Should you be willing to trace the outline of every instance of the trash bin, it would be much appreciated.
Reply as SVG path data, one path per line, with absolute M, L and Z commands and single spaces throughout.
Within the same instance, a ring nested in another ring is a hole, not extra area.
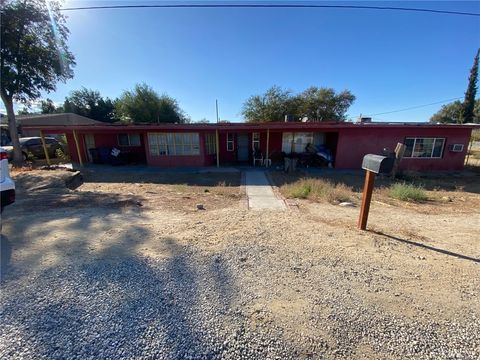
M 100 155 L 99 150 L 98 148 L 90 148 L 89 150 L 91 157 L 93 163 L 96 164 L 100 164 L 102 163 Z
M 108 164 L 112 161 L 110 161 L 111 155 L 110 157 L 111 148 L 107 147 L 99 147 L 98 150 L 100 158 L 101 163 Z

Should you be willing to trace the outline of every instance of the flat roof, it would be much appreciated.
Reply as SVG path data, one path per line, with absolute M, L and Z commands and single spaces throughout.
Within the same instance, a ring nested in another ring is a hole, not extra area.
M 312 130 L 316 129 L 320 130 L 351 129 L 382 128 L 450 128 L 454 127 L 469 128 L 471 129 L 480 127 L 480 124 L 437 124 L 425 122 L 426 123 L 380 123 L 376 122 L 366 123 L 336 122 L 310 122 L 306 123 L 298 122 L 275 122 L 253 123 L 205 123 L 198 124 L 150 123 L 120 124 L 121 123 L 104 123 L 96 121 L 94 123 L 84 124 L 27 124 L 21 126 L 25 129 L 64 130 L 73 130 L 84 131 L 89 129 L 101 131 L 130 130 L 197 130 L 213 131 L 217 130 L 221 131 L 228 130 L 232 131 L 263 130 Z

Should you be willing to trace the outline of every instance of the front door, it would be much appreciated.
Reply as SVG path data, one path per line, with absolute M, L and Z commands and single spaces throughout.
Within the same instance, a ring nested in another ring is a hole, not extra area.
M 243 162 L 248 162 L 249 160 L 249 147 L 248 134 L 238 134 L 238 145 L 237 160 Z

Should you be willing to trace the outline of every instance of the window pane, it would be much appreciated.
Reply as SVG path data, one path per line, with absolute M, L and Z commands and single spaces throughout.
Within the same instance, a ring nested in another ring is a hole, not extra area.
M 440 138 L 436 138 L 438 139 L 435 139 L 435 142 L 432 156 L 438 158 L 442 156 L 442 152 L 444 144 L 444 139 Z
M 286 153 L 290 153 L 292 150 L 292 146 L 293 134 L 291 133 L 285 132 L 287 133 L 283 133 L 282 140 L 282 151 Z
M 175 143 L 177 146 L 183 144 L 183 138 L 182 134 L 176 133 L 174 134 L 175 138 Z
M 169 155 L 175 155 L 175 149 L 174 134 L 172 133 L 167 133 L 167 143 L 168 145 L 167 150 L 168 148 L 167 153 Z
M 127 134 L 119 134 L 118 137 L 118 144 L 121 146 L 127 146 L 129 145 L 129 141 L 128 136 Z
M 175 155 L 184 155 L 183 147 L 180 143 L 180 146 L 177 142 L 175 149 Z
M 150 145 L 157 145 L 157 136 L 158 138 L 157 134 L 155 134 L 149 133 L 148 136 L 148 140 Z
M 433 146 L 434 139 L 428 138 L 417 138 L 414 150 L 414 157 L 431 157 Z
M 138 134 L 130 134 L 129 137 L 130 142 L 130 146 L 140 146 L 141 144 L 140 135 Z
M 192 134 L 191 135 L 191 142 L 193 145 L 197 145 L 198 147 L 199 143 L 199 135 L 198 133 L 194 133 Z
M 405 143 L 406 148 L 405 150 L 404 157 L 412 157 L 413 152 L 413 148 L 415 140 L 414 138 L 406 138 Z
M 159 154 L 162 155 L 168 155 L 168 152 L 167 145 L 160 145 L 159 148 Z

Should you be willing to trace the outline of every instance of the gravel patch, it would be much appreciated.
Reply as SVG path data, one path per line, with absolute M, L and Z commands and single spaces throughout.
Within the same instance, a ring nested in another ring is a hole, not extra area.
M 477 359 L 480 354 L 480 321 L 473 313 L 470 318 L 457 322 L 403 318 L 387 315 L 378 308 L 364 305 L 362 301 L 353 297 L 338 276 L 344 272 L 333 272 L 322 280 L 311 278 L 310 272 L 314 264 L 294 259 L 287 269 L 296 274 L 304 287 L 313 289 L 315 294 L 308 305 L 313 311 L 309 310 L 308 334 L 287 332 L 288 324 L 281 326 L 272 320 L 273 314 L 267 306 L 249 307 L 259 298 L 254 286 L 250 289 L 243 286 L 241 276 L 248 273 L 248 268 L 260 262 L 261 255 L 271 252 L 267 247 L 258 245 L 244 246 L 213 256 L 203 256 L 192 248 L 171 243 L 173 256 L 165 260 L 152 259 L 137 256 L 117 259 L 102 259 L 79 263 L 66 264 L 39 272 L 16 276 L 13 271 L 2 282 L 2 304 L 0 312 L 0 359 L 30 358 L 35 359 L 161 358 L 166 359 L 234 359 L 279 358 L 284 359 L 336 357 L 355 358 L 355 349 L 366 345 L 376 354 L 384 353 L 393 358 L 462 359 Z M 269 262 L 269 255 L 259 266 L 263 269 L 271 268 L 265 274 L 268 278 L 275 273 L 281 281 L 282 267 Z M 315 289 L 314 280 L 319 280 L 321 285 L 335 281 L 339 287 L 328 290 Z M 334 260 L 324 260 L 320 265 L 334 270 Z M 327 316 L 322 309 L 329 309 Z

